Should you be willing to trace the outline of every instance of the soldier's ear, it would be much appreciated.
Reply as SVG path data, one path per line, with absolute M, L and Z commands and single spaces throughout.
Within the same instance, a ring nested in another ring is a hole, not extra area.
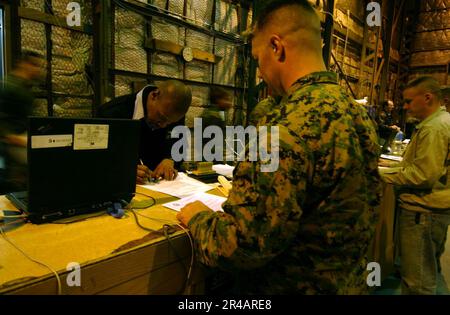
M 430 105 L 431 105 L 433 97 L 434 96 L 430 93 L 426 93 L 424 96 L 425 100 L 429 106 Z

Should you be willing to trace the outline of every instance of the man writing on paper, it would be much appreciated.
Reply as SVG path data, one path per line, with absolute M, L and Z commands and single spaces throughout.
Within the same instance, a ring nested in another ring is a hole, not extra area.
M 261 76 L 271 89 L 283 98 L 258 124 L 279 127 L 279 168 L 274 172 L 261 172 L 262 162 L 241 162 L 236 166 L 232 189 L 223 207 L 224 213 L 213 212 L 198 202 L 186 206 L 178 215 L 179 220 L 189 227 L 195 240 L 197 257 L 206 265 L 231 269 L 237 277 L 237 293 L 272 294 L 358 294 L 367 292 L 366 274 L 367 262 L 366 256 L 375 226 L 374 208 L 378 203 L 379 180 L 377 166 L 379 150 L 375 128 L 364 108 L 360 106 L 338 85 L 336 75 L 326 71 L 322 56 L 319 17 L 307 1 L 280 0 L 269 2 L 257 18 L 252 37 L 252 55 L 258 62 Z
M 137 180 L 138 184 L 144 184 L 148 178 L 162 178 L 168 180 L 173 180 L 177 175 L 174 162 L 171 158 L 171 149 L 172 143 L 169 133 L 173 126 L 178 125 L 185 115 L 191 103 L 192 97 L 190 88 L 180 81 L 174 80 L 169 80 L 160 83 L 156 86 L 147 86 L 137 93 L 119 97 L 112 101 L 103 105 L 98 109 L 97 116 L 105 118 L 113 118 L 136 119 L 141 120 L 141 140 L 139 152 L 139 157 L 142 162 L 137 167 Z
M 419 77 L 408 84 L 403 93 L 404 107 L 412 117 L 419 119 L 420 123 L 416 126 L 411 140 L 398 167 L 384 170 L 382 174 L 383 180 L 398 187 L 399 231 L 402 289 L 402 294 L 436 294 L 438 278 L 444 278 L 440 274 L 440 258 L 444 251 L 448 227 L 450 220 L 450 115 L 445 109 L 441 108 L 441 94 L 440 87 L 437 81 L 430 77 Z

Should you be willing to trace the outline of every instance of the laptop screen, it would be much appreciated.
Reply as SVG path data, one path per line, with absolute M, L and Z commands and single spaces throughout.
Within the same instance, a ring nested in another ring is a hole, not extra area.
M 138 152 L 140 129 L 139 121 L 115 119 L 59 118 L 47 117 L 30 117 L 29 121 L 28 144 L 28 212 L 34 215 L 48 214 L 62 212 L 64 216 L 78 213 L 80 209 L 86 209 L 93 205 L 109 202 L 114 202 L 122 199 L 131 200 L 136 186 L 136 166 L 138 162 Z

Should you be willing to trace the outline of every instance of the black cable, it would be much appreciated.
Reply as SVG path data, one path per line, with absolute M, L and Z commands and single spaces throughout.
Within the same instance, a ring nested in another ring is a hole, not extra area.
M 137 201 L 128 203 L 127 202 L 125 207 L 129 206 L 130 209 L 139 210 L 147 209 L 156 205 L 156 201 L 155 198 L 152 197 L 144 194 L 139 193 L 135 193 L 138 194 L 144 195 L 149 198 L 149 200 Z M 137 204 L 142 203 L 140 204 L 147 202 L 145 201 L 150 201 L 153 203 L 149 204 L 145 204 L 141 206 L 137 206 Z
M 135 214 L 135 209 L 130 209 L 130 211 L 133 215 L 135 219 L 136 224 L 142 229 L 149 232 L 156 232 L 156 230 L 151 229 L 144 226 L 140 223 L 136 213 Z
M 176 248 L 173 244 L 171 240 L 170 235 L 176 232 L 176 230 L 174 230 L 170 232 L 168 231 L 173 228 L 168 224 L 164 224 L 163 229 L 164 235 L 170 247 L 173 251 L 177 259 L 180 263 L 186 275 L 186 279 L 183 282 L 183 284 L 177 295 L 180 295 L 185 291 L 188 284 L 189 278 L 189 273 L 187 268 L 183 262 L 183 261 Z M 129 211 L 133 214 L 136 224 L 142 229 L 149 232 L 157 232 L 157 231 L 146 227 L 142 225 L 139 221 L 138 215 L 137 214 L 135 210 L 140 208 L 134 208 L 134 207 L 129 209 Z M 141 194 L 146 196 L 149 197 L 154 201 L 156 200 L 152 197 L 141 193 L 135 193 L 137 194 Z M 147 206 L 146 208 L 142 208 L 144 209 L 148 208 Z
M 171 247 L 176 257 L 182 266 L 184 271 L 186 275 L 186 279 L 183 281 L 183 285 L 179 291 L 176 295 L 180 295 L 184 293 L 188 284 L 189 278 L 188 279 L 189 273 L 187 268 L 183 262 L 183 261 L 181 257 L 175 247 L 172 243 L 168 230 L 172 228 L 172 227 L 164 223 L 163 227 L 164 235 L 166 238 L 170 247 Z M 175 231 L 171 233 L 171 234 L 175 232 Z
M 147 197 L 155 201 L 155 198 L 149 195 L 142 193 L 138 192 L 134 192 L 133 195 L 142 195 Z
M 169 231 L 174 228 L 169 225 L 164 223 L 163 228 L 164 235 L 170 247 L 173 251 L 177 259 L 180 263 L 186 275 L 186 279 L 183 282 L 183 284 L 177 295 L 181 295 L 185 291 L 188 284 L 189 278 L 189 272 L 183 261 L 176 248 L 173 244 L 171 240 L 170 235 L 176 232 L 176 230 Z M 153 201 L 153 205 L 140 208 L 131 207 L 131 202 L 127 204 L 130 205 L 129 211 L 133 214 L 136 224 L 142 229 L 149 232 L 157 232 L 157 231 L 146 227 L 142 225 L 139 221 L 138 215 L 135 210 L 146 209 L 156 205 L 156 201 L 154 197 L 143 193 L 135 192 L 134 195 L 142 195 L 147 197 Z

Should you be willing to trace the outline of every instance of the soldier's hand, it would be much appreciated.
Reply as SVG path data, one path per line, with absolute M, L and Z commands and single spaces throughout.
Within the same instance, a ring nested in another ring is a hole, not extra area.
M 137 168 L 137 175 L 136 180 L 137 184 L 145 184 L 152 175 L 152 173 L 150 169 L 147 166 L 143 165 L 138 165 Z
M 187 204 L 186 206 L 182 208 L 180 212 L 177 214 L 177 218 L 180 222 L 186 226 L 187 226 L 190 220 L 197 214 L 201 212 L 208 211 L 214 211 L 207 207 L 206 205 L 199 201 L 195 201 L 195 202 Z
M 174 167 L 174 161 L 169 159 L 164 159 L 156 168 L 152 175 L 153 178 L 157 179 L 162 178 L 166 180 L 174 180 L 177 176 L 178 172 L 177 171 Z

